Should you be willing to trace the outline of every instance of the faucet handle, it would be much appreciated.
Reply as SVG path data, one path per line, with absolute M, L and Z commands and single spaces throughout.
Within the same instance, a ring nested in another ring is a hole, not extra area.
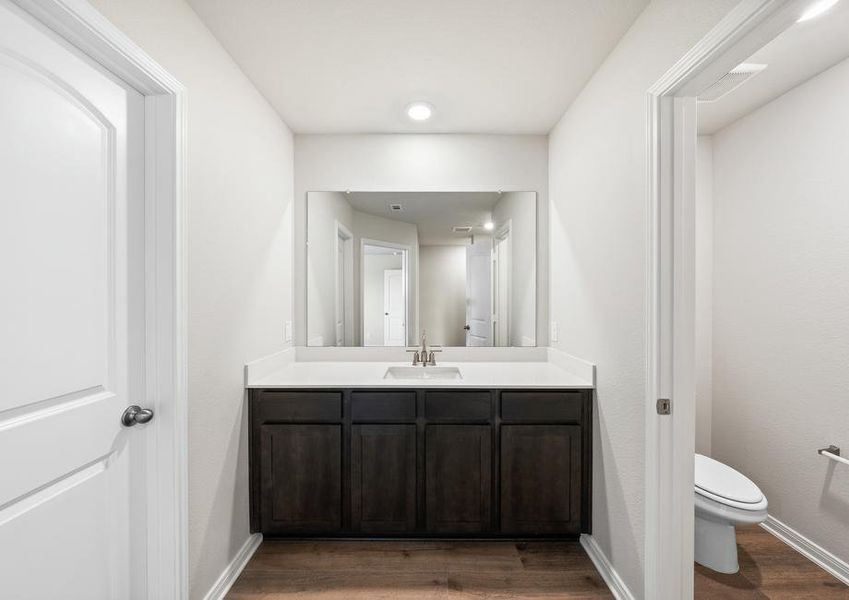
M 415 348 L 407 348 L 406 351 L 408 353 L 413 353 L 412 365 L 415 366 L 419 364 L 420 360 L 420 357 L 419 350 Z M 425 359 L 421 359 L 422 360 L 426 360 L 426 356 Z

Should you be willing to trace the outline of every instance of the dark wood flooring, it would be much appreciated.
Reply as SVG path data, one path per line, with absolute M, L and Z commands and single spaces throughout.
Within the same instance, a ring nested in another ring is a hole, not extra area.
M 849 588 L 838 580 L 772 535 L 758 526 L 737 527 L 738 557 L 741 571 L 732 575 L 720 574 L 695 564 L 695 600 L 759 600 L 763 599 L 778 600 L 826 600 L 849 599 Z
M 458 600 L 475 598 L 479 600 L 592 599 L 613 597 L 578 542 L 538 542 L 534 543 L 413 541 L 271 541 L 263 543 L 227 595 L 227 600 L 277 600 L 291 598 L 334 600 Z M 813 563 L 758 526 L 738 527 L 738 551 L 741 571 L 733 575 L 718 574 L 698 565 L 695 569 L 695 600 L 849 600 L 849 588 Z
M 543 599 L 596 599 L 613 597 L 578 542 L 551 542 L 517 543 L 493 541 L 477 542 L 407 541 L 264 541 L 226 597 L 230 600 L 275 600 L 289 598 L 348 600 L 382 600 Z

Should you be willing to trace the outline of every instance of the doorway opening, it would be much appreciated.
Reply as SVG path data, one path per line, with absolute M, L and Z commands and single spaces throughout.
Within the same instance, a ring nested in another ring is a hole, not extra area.
M 374 240 L 363 240 L 361 255 L 361 289 L 363 346 L 407 346 L 408 301 L 408 264 L 409 248 L 402 245 Z

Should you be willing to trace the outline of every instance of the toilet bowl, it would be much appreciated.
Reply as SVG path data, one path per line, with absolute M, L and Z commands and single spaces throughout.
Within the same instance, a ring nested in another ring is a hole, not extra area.
M 721 573 L 736 573 L 739 569 L 737 553 L 735 525 L 740 524 L 754 524 L 763 522 L 767 516 L 767 499 L 754 483 L 736 470 L 720 462 L 696 453 L 695 461 L 695 562 Z

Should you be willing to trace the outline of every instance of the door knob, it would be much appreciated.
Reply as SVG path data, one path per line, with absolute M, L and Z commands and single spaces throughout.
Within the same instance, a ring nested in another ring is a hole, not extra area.
M 465 325 L 463 328 L 464 330 L 469 331 L 471 330 L 469 329 L 471 329 L 469 325 Z
M 127 427 L 131 427 L 137 424 L 144 424 L 149 422 L 153 418 L 154 414 L 153 410 L 149 409 L 143 409 L 137 405 L 133 405 L 126 408 L 121 418 L 122 424 Z

